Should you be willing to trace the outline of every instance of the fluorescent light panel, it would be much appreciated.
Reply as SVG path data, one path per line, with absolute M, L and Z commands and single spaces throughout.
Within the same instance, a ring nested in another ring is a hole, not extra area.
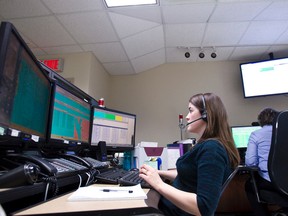
M 115 7 L 128 6 L 145 5 L 150 5 L 157 4 L 157 0 L 105 0 L 107 6 L 110 7 Z

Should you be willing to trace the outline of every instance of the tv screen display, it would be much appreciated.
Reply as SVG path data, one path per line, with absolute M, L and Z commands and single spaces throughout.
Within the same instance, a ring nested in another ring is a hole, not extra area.
M 238 149 L 241 148 L 247 148 L 248 143 L 250 135 L 252 132 L 261 128 L 261 126 L 231 126 L 232 134 L 235 144 Z
M 13 137 L 27 140 L 31 138 L 35 141 L 46 141 L 47 137 L 47 128 L 49 115 L 50 99 L 52 88 L 52 84 L 51 82 L 42 69 L 38 61 L 32 53 L 14 26 L 8 22 L 2 22 L 0 30 L 0 111 L 0 127 L 5 129 L 7 135 Z
M 288 94 L 288 56 L 287 58 L 275 59 L 256 62 L 244 63 L 240 64 L 240 69 L 244 96 L 245 98 L 254 97 L 274 95 L 284 94 Z
M 110 109 L 98 107 L 94 107 L 93 120 L 92 130 L 91 137 L 91 146 L 97 146 L 100 141 L 106 141 L 107 151 L 114 151 L 121 152 L 127 150 L 132 150 L 135 145 L 135 139 L 136 119 L 136 115 Z
M 81 95 L 80 93 L 78 94 L 74 93 L 71 89 L 70 91 L 63 86 L 56 84 L 55 88 L 53 104 L 52 108 L 51 127 L 50 140 L 48 145 L 52 145 L 54 147 L 60 143 L 71 146 L 89 144 L 90 142 L 90 130 L 92 117 L 91 106 Z

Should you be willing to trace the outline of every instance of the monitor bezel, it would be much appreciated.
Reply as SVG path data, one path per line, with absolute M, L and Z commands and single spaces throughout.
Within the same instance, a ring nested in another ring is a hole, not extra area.
M 81 91 L 77 88 L 73 88 L 73 87 L 57 80 L 54 80 L 53 91 L 53 93 L 51 99 L 50 113 L 48 131 L 48 140 L 44 147 L 46 149 L 59 149 L 65 151 L 75 148 L 83 147 L 84 148 L 89 148 L 91 141 L 91 127 L 92 115 L 93 111 L 92 106 L 90 100 L 85 97 L 86 94 Z M 73 140 L 67 140 L 61 139 L 51 138 L 52 127 L 53 113 L 54 105 L 54 101 L 56 94 L 56 87 L 58 86 L 63 89 L 80 99 L 87 103 L 90 107 L 89 126 L 89 130 L 88 141 L 86 142 L 78 140 L 79 141 Z
M 91 148 L 98 148 L 98 143 L 92 143 L 93 127 L 94 113 L 95 109 L 100 110 L 111 112 L 122 115 L 128 115 L 134 117 L 135 120 L 134 125 L 134 132 L 131 145 L 127 146 L 124 146 L 120 144 L 116 145 L 117 144 L 106 144 L 106 146 L 107 152 L 112 154 L 116 152 L 122 152 L 134 150 L 135 146 L 136 128 L 137 118 L 136 114 L 131 113 L 118 110 L 105 107 L 96 106 L 92 106 L 93 112 L 92 116 L 91 133 L 91 139 L 90 137 L 91 143 Z
M 47 80 L 47 83 L 49 87 L 49 91 L 48 94 L 51 98 L 52 88 L 53 84 L 50 78 L 45 72 L 39 63 L 39 62 L 30 49 L 13 24 L 9 22 L 1 22 L 0 33 L 0 77 L 3 76 L 6 59 L 8 52 L 9 46 L 9 42 L 13 35 L 19 43 L 20 46 L 18 51 L 21 50 L 27 54 L 27 55 L 39 70 L 36 72 L 38 76 L 43 76 L 43 79 Z M 26 131 L 22 131 L 18 128 L 14 128 L 10 127 L 12 125 L 5 125 L 1 124 L 0 126 L 4 129 L 5 133 L 1 137 L 10 141 L 17 143 L 16 145 L 22 145 L 16 142 L 29 142 L 29 146 L 37 143 L 37 146 L 46 142 L 48 138 L 48 126 L 49 116 L 50 98 L 48 98 L 48 110 L 46 118 L 47 124 L 43 136 L 30 133 Z M 20 131 L 18 136 L 13 136 L 13 130 Z M 19 65 L 20 58 L 17 56 L 17 65 Z

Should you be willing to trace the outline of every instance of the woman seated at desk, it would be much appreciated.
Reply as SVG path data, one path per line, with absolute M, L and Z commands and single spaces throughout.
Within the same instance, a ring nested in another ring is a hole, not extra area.
M 240 160 L 239 154 L 235 146 L 230 129 L 226 110 L 221 100 L 217 95 L 210 93 L 193 95 L 189 101 L 187 118 L 187 131 L 198 134 L 199 138 L 198 142 L 193 148 L 178 159 L 176 165 L 176 170 L 162 171 L 164 170 L 157 170 L 145 164 L 140 168 L 140 176 L 151 185 L 155 191 L 151 190 L 148 195 L 147 205 L 151 205 L 149 198 L 152 193 L 154 198 L 152 201 L 155 201 L 155 196 L 159 195 L 159 199 L 153 205 L 160 209 L 165 215 L 196 215 L 209 216 L 213 215 L 216 210 L 220 197 L 222 186 L 229 175 L 238 165 Z M 162 181 L 161 177 L 168 179 L 173 181 L 172 186 Z

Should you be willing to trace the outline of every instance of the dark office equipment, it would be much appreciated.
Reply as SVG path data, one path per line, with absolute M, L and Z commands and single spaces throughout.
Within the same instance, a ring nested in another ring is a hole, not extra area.
M 104 141 L 100 141 L 98 144 L 98 148 L 96 152 L 97 156 L 97 159 L 101 161 L 107 161 L 107 153 L 106 142 Z
M 10 140 L 25 141 L 31 141 L 35 143 L 45 142 L 47 138 L 47 125 L 49 113 L 50 99 L 52 84 L 47 75 L 42 69 L 38 61 L 32 53 L 20 35 L 12 24 L 8 22 L 2 22 L 0 32 L 0 107 L 1 111 L 0 116 L 0 129 L 5 132 L 2 136 L 3 139 L 9 139 L 9 142 L 2 142 L 0 146 L 9 145 L 14 144 Z
M 34 184 L 37 180 L 40 169 L 35 164 L 27 163 L 26 164 L 18 166 L 18 167 L 8 171 L 8 172 L 0 176 L 0 188 L 6 188 L 20 186 L 29 185 Z
M 118 183 L 122 186 L 131 186 L 135 185 L 140 184 L 142 188 L 151 188 L 151 186 L 144 180 L 140 177 L 139 176 L 139 171 L 137 170 L 129 170 L 127 174 L 120 178 L 119 177 Z
M 112 184 L 118 184 L 118 180 L 122 177 L 128 174 L 130 172 L 120 168 L 117 168 L 113 167 L 115 168 L 110 168 L 102 170 L 101 170 L 99 174 L 95 176 L 96 180 L 97 180 L 96 182 Z
M 136 115 L 106 108 L 94 107 L 93 122 L 91 137 L 91 146 L 97 146 L 100 141 L 105 141 L 106 143 L 107 152 L 122 152 L 126 151 L 133 150 L 135 145 L 136 118 Z
M 244 96 L 246 98 L 274 95 L 287 94 L 288 92 L 288 86 L 286 82 L 287 78 L 287 72 L 286 74 L 287 69 L 286 65 L 288 64 L 288 58 L 273 59 L 269 59 L 264 61 L 250 62 L 240 64 L 240 68 L 242 84 Z M 263 85 L 263 83 L 269 83 L 269 85 Z
M 270 191 L 257 187 L 257 181 L 255 181 L 254 175 L 255 169 L 251 171 L 252 177 L 257 195 L 258 201 L 261 202 L 271 204 L 275 204 L 281 207 L 288 208 L 288 174 L 286 165 L 288 160 L 287 154 L 288 150 L 288 110 L 280 112 L 273 124 L 271 145 L 268 160 L 268 170 L 271 181 L 275 188 L 275 191 Z

